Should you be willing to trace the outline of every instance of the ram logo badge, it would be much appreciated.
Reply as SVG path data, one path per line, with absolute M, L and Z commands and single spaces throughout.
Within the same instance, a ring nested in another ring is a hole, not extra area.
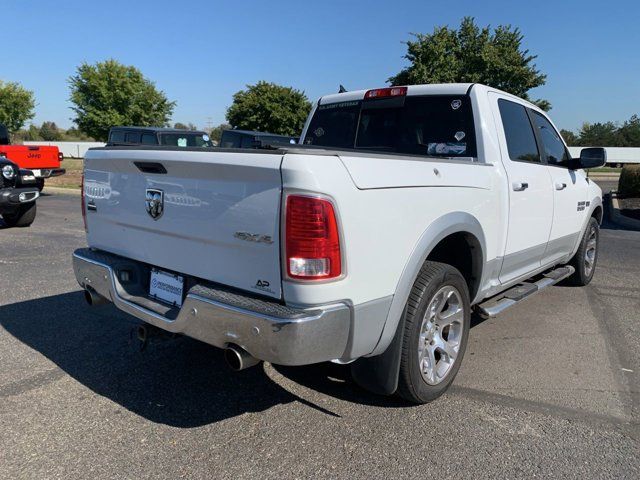
M 155 220 L 157 220 L 162 216 L 164 209 L 164 195 L 162 190 L 154 189 L 146 189 L 145 204 L 147 213 Z

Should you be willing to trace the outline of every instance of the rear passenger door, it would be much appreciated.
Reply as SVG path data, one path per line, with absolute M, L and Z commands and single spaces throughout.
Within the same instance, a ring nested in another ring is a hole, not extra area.
M 489 94 L 496 121 L 503 165 L 507 173 L 509 210 L 507 236 L 502 267 L 499 280 L 504 283 L 525 275 L 540 267 L 552 227 L 553 211 L 553 193 L 550 173 L 544 163 L 526 107 L 510 98 L 493 92 Z
M 546 117 L 539 112 L 530 110 L 530 115 L 534 124 L 539 143 L 543 149 L 543 153 L 552 182 L 554 198 L 554 209 L 553 222 L 548 244 L 544 257 L 543 263 L 553 263 L 572 253 L 574 248 L 578 241 L 583 223 L 587 212 L 586 206 L 588 187 L 587 179 L 582 173 L 570 170 L 562 163 L 570 159 L 570 154 L 556 129 Z

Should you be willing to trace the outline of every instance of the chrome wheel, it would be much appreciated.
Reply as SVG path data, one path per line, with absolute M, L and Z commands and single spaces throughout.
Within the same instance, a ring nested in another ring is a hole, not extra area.
M 444 286 L 434 295 L 429 304 L 422 320 L 418 342 L 418 359 L 420 372 L 425 382 L 430 385 L 437 385 L 443 381 L 451 370 L 457 358 L 464 331 L 464 306 L 460 292 L 454 286 Z
M 597 230 L 595 226 L 591 226 L 589 231 L 588 238 L 585 251 L 584 260 L 584 272 L 586 277 L 590 277 L 595 265 L 597 253 Z

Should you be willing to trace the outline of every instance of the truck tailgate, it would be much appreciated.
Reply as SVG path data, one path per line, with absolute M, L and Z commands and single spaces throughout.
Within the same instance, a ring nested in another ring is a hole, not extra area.
M 241 152 L 189 151 L 141 149 L 107 149 L 91 149 L 85 157 L 85 202 L 87 206 L 87 239 L 90 246 L 175 272 L 201 278 L 276 298 L 281 298 L 279 225 L 281 193 L 281 153 L 251 151 Z M 162 208 L 149 208 L 149 199 L 162 202 Z

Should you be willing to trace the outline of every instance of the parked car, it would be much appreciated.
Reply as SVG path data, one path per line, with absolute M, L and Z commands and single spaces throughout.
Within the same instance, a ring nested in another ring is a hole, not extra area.
M 0 155 L 0 214 L 5 224 L 10 227 L 27 227 L 31 225 L 35 219 L 36 215 L 36 200 L 39 196 L 39 191 L 37 187 L 37 179 L 30 170 L 20 169 L 16 163 L 12 162 Z
M 266 145 L 277 146 L 289 146 L 298 142 L 298 138 L 294 136 L 286 136 L 273 134 L 264 132 L 241 130 L 223 130 L 219 147 L 224 148 L 260 148 Z
M 52 177 L 63 175 L 66 170 L 60 167 L 63 156 L 57 146 L 17 145 L 11 145 L 8 132 L 5 126 L 0 124 L 0 154 L 15 163 L 21 168 L 31 170 L 36 179 L 37 188 L 41 191 L 44 187 L 45 179 Z
M 546 113 L 528 101 L 477 83 L 382 88 L 328 95 L 316 102 L 301 138 L 303 145 L 238 152 L 169 148 L 92 149 L 85 158 L 87 180 L 107 179 L 120 192 L 117 203 L 97 198 L 87 202 L 84 209 L 88 246 L 73 254 L 74 273 L 90 304 L 112 301 L 116 307 L 162 330 L 182 333 L 226 350 L 225 356 L 232 367 L 240 370 L 263 360 L 282 365 L 301 365 L 327 361 L 350 364 L 354 380 L 372 391 L 385 394 L 397 393 L 412 402 L 425 403 L 441 395 L 454 379 L 466 350 L 472 308 L 489 318 L 560 281 L 586 286 L 594 275 L 599 246 L 599 226 L 603 215 L 602 192 L 580 169 L 601 166 L 606 160 L 603 148 L 586 148 L 574 159 Z M 201 203 L 166 202 L 184 192 Z
M 141 145 L 154 146 L 159 145 L 179 147 L 199 147 L 206 148 L 214 146 L 206 132 L 177 129 L 153 127 L 112 127 L 109 132 L 108 142 L 107 146 L 124 146 Z

